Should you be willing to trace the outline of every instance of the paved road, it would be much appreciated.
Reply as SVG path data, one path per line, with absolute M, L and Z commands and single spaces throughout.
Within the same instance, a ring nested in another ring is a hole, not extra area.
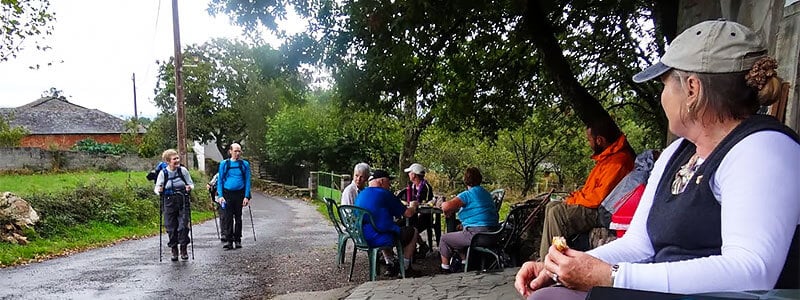
M 195 260 L 171 262 L 166 251 L 164 261 L 160 263 L 158 259 L 158 237 L 123 242 L 116 245 L 25 266 L 0 269 L 0 299 L 162 299 L 166 298 L 221 299 L 259 298 L 296 291 L 293 287 L 285 282 L 300 282 L 299 287 L 313 283 L 315 276 L 300 276 L 303 269 L 320 264 L 311 259 L 296 256 L 297 251 L 320 251 L 327 260 L 334 251 L 336 237 L 328 224 L 313 207 L 302 201 L 255 193 L 252 208 L 258 242 L 254 242 L 247 208 L 244 212 L 243 249 L 224 251 L 217 237 L 214 222 L 207 222 L 193 226 Z M 336 286 L 319 286 L 318 289 L 328 289 Z M 330 270 L 330 264 L 323 264 Z M 201 202 L 206 205 L 207 199 Z

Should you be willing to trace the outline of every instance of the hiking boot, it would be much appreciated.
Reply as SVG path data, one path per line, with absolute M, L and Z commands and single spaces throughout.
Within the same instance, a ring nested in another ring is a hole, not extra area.
M 235 249 L 239 249 L 242 248 L 241 242 L 235 242 L 234 245 Z
M 405 277 L 407 278 L 411 278 L 418 277 L 422 275 L 421 271 L 416 270 L 409 266 L 405 271 Z M 401 275 L 398 271 L 397 277 L 400 278 L 402 278 L 402 273 Z
M 431 248 L 424 242 L 419 245 L 418 250 L 417 252 L 425 255 L 431 251 Z
M 233 243 L 229 241 L 222 247 L 227 250 L 233 249 Z
M 180 253 L 181 259 L 186 260 L 190 259 L 189 258 L 187 249 L 187 245 L 181 245 L 180 248 Z
M 171 261 L 178 261 L 178 250 L 177 246 L 173 246 L 175 247 L 171 247 Z

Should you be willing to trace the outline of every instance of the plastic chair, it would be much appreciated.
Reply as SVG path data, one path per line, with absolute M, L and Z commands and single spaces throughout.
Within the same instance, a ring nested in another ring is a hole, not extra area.
M 387 247 L 370 247 L 364 235 L 363 227 L 367 225 L 373 227 L 376 232 L 383 233 L 387 232 L 378 231 L 370 212 L 365 209 L 359 207 L 347 205 L 339 206 L 339 213 L 345 230 L 353 241 L 354 246 L 349 274 L 348 281 L 352 281 L 352 277 L 355 261 L 356 254 L 358 250 L 365 250 L 368 254 L 370 274 L 370 280 L 373 281 L 377 279 L 377 259 L 379 250 Z M 405 270 L 403 258 L 403 248 L 399 236 L 395 236 L 394 241 L 397 252 L 401 277 L 405 279 Z
M 340 218 L 337 217 L 338 211 L 338 205 L 335 200 L 324 196 L 324 200 L 327 209 L 328 215 L 334 227 L 338 234 L 338 242 L 337 255 L 336 257 L 337 267 L 340 267 L 344 262 L 344 257 L 346 248 L 347 240 L 352 239 L 348 233 L 343 230 Z
M 496 189 L 491 192 L 491 196 L 492 198 L 497 211 L 499 212 L 501 208 L 505 193 L 504 189 Z
M 485 255 L 491 255 L 494 260 L 488 269 L 511 267 L 517 265 L 516 253 L 523 233 L 529 229 L 535 219 L 543 210 L 549 200 L 550 193 L 547 193 L 525 203 L 514 206 L 509 213 L 507 217 L 498 230 L 490 232 L 480 232 L 475 234 L 472 238 L 466 254 L 466 259 L 468 263 L 473 261 L 470 257 L 476 250 L 481 256 L 480 270 L 486 270 L 485 263 Z M 465 265 L 464 272 L 468 271 L 470 265 Z

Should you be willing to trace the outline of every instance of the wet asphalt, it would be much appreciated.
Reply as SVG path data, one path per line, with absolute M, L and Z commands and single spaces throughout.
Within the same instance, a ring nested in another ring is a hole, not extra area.
M 193 225 L 194 245 L 194 260 L 171 262 L 164 235 L 163 262 L 159 262 L 159 236 L 122 242 L 115 245 L 29 265 L 0 269 L 0 299 L 222 299 L 265 298 L 295 290 L 288 282 L 307 281 L 312 284 L 315 278 L 303 276 L 303 268 L 319 266 L 319 260 L 297 257 L 297 253 L 310 252 L 325 256 L 335 253 L 335 233 L 314 207 L 300 200 L 255 193 L 251 204 L 257 241 L 253 241 L 253 234 L 247 207 L 243 212 L 243 249 L 225 251 L 217 236 L 214 221 Z M 325 263 L 324 273 L 329 274 L 330 265 Z M 324 289 L 335 286 L 321 286 L 315 289 Z M 206 199 L 199 204 L 208 205 Z

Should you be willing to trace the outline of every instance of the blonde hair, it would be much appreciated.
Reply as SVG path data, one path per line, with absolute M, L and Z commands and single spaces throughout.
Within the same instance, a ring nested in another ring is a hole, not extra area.
M 163 161 L 168 162 L 170 161 L 172 157 L 177 156 L 179 155 L 177 151 L 173 149 L 167 149 L 162 153 L 162 157 Z

